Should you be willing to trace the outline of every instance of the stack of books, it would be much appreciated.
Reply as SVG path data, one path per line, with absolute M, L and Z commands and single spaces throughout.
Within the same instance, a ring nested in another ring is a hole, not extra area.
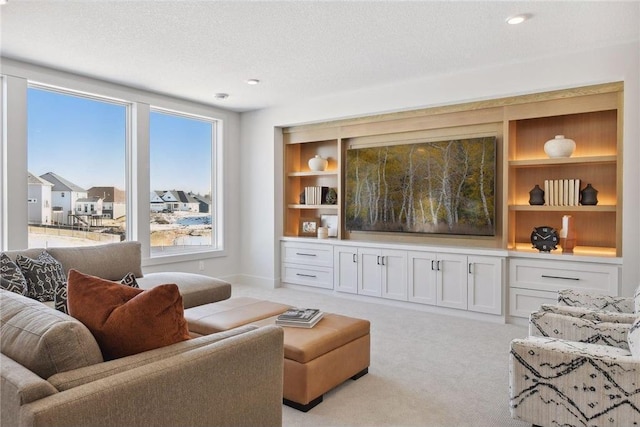
M 319 322 L 323 316 L 323 312 L 317 309 L 303 308 L 291 308 L 277 317 L 276 320 L 276 324 L 282 326 L 296 327 L 307 328 L 311 328 Z
M 545 202 L 546 206 L 578 206 L 580 198 L 580 179 L 562 179 L 558 180 L 544 180 Z
M 324 204 L 325 202 L 329 187 L 321 186 L 310 186 L 305 188 L 305 205 L 317 205 Z

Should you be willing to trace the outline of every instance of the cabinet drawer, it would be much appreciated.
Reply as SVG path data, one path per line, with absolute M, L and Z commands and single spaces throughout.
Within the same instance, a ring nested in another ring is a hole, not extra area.
M 510 277 L 510 286 L 513 287 L 556 292 L 560 290 L 569 288 L 610 295 L 618 295 L 619 283 L 619 267 L 614 265 L 547 260 L 511 259 L 509 263 Z
M 282 245 L 282 263 L 289 263 L 328 267 L 333 268 L 333 249 L 332 245 L 307 243 L 289 242 L 284 242 Z
M 557 292 L 541 291 L 525 289 L 512 288 L 510 289 L 509 308 L 509 314 L 512 316 L 523 317 L 528 318 L 531 312 L 536 311 L 540 308 L 541 304 L 557 304 Z
M 329 289 L 333 289 L 333 269 L 324 267 L 307 267 L 303 265 L 284 263 L 282 269 L 282 281 L 288 283 L 324 288 Z

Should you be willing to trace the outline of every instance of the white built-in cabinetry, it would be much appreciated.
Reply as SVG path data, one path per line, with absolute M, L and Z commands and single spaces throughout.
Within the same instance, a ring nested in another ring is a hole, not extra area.
M 445 252 L 447 248 L 429 248 L 401 245 L 333 244 L 329 241 L 320 240 L 315 243 L 303 243 L 290 239 L 282 242 L 282 282 L 291 284 L 320 287 L 340 292 L 434 306 L 498 315 L 503 315 L 503 280 L 505 265 L 504 251 L 496 251 L 496 256 L 476 254 L 471 250 L 467 253 L 460 253 L 454 248 L 448 248 L 451 253 Z M 328 250 L 333 252 L 333 263 L 330 268 L 326 263 Z M 332 269 L 332 283 L 328 284 L 325 279 L 328 269 Z

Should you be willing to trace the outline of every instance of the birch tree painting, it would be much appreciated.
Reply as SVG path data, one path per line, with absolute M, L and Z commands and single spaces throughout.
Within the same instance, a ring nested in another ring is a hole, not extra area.
M 353 231 L 394 231 L 399 232 L 480 235 L 494 235 L 494 197 L 496 141 L 494 137 L 477 138 L 353 149 L 347 150 L 345 193 L 346 199 L 345 216 L 347 229 Z

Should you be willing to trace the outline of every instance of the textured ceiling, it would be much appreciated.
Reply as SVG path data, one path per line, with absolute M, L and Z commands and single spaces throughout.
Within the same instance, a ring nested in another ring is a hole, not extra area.
M 639 40 L 639 2 L 575 1 L 534 2 L 430 1 L 150 1 L 43 1 L 9 0 L 0 9 L 1 36 L 0 45 L 3 56 L 239 111 L 246 111 L 286 104 L 319 96 L 430 76 L 560 54 Z M 505 18 L 518 13 L 530 13 L 533 18 L 518 26 L 506 25 Z M 215 92 L 229 92 L 229 98 L 223 101 L 212 98 Z M 261 79 L 261 84 L 251 87 L 244 82 L 251 78 Z

